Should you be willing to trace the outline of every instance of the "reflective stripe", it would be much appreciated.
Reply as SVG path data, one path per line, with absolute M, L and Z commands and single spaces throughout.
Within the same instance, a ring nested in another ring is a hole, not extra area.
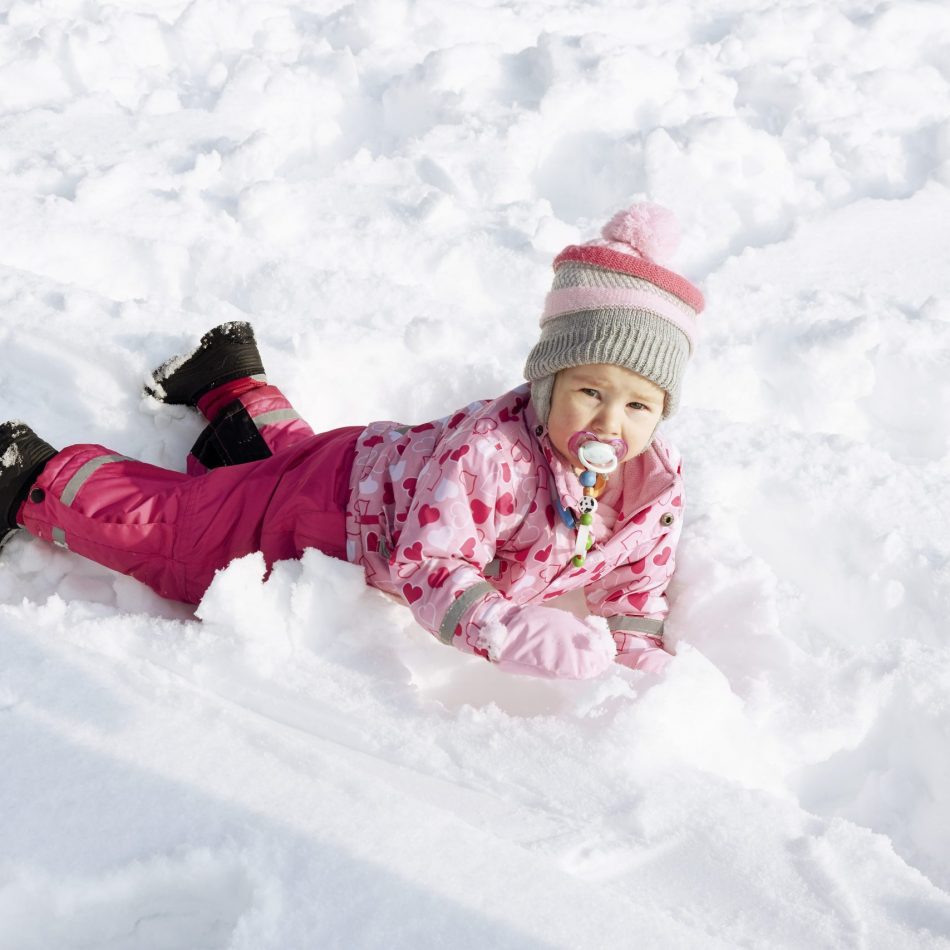
M 609 630 L 647 634 L 652 636 L 663 637 L 664 621 L 638 617 L 616 616 L 607 619 Z
M 495 577 L 499 576 L 501 572 L 500 568 L 501 562 L 499 558 L 495 558 L 485 566 L 483 573 L 484 577 Z
M 439 639 L 446 644 L 450 644 L 454 637 L 455 629 L 466 610 L 477 601 L 492 593 L 497 591 L 488 581 L 482 581 L 464 591 L 453 603 L 444 616 L 438 632 Z
M 254 374 L 249 378 L 258 382 L 267 383 L 267 376 L 262 373 L 260 374 Z
M 285 421 L 299 420 L 301 417 L 294 409 L 280 409 L 267 412 L 251 418 L 255 425 L 260 430 L 263 426 Z
M 388 560 L 391 553 L 388 543 L 384 537 L 380 536 L 377 547 L 377 553 L 382 557 Z
M 71 478 L 67 484 L 61 496 L 62 503 L 67 507 L 72 504 L 81 488 L 85 483 L 102 465 L 113 462 L 129 460 L 123 455 L 106 455 L 94 458 L 83 465 Z
M 51 534 L 51 539 L 53 543 L 61 547 L 68 548 L 66 537 L 64 530 L 58 527 L 53 527 Z

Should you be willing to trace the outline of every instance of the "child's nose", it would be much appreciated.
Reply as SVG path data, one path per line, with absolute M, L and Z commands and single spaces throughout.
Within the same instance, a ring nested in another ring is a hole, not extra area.
M 600 438 L 616 438 L 621 435 L 621 431 L 623 407 L 614 405 L 610 403 L 603 403 L 597 415 L 594 426 L 595 432 Z

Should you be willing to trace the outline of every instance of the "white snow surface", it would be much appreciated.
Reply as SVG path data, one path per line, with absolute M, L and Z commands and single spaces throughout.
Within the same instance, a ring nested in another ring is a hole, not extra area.
M 640 195 L 675 209 L 685 235 L 675 266 L 704 286 L 709 301 L 681 412 L 664 427 L 685 456 L 689 503 L 668 627 L 677 656 L 664 679 L 617 668 L 593 683 L 557 683 L 514 677 L 438 644 L 397 604 L 364 586 L 359 569 L 312 552 L 264 577 L 255 555 L 221 572 L 196 612 L 20 532 L 0 560 L 0 948 L 218 948 L 869 948 L 950 947 L 950 423 L 950 5 L 922 0 L 454 0 L 117 0 L 0 0 L 0 390 L 3 418 L 23 418 L 54 445 L 87 441 L 178 470 L 201 425 L 194 414 L 141 396 L 147 372 L 222 320 L 252 319 L 269 373 L 317 430 L 385 418 L 417 423 L 518 384 L 559 248 L 592 237 L 613 212 Z

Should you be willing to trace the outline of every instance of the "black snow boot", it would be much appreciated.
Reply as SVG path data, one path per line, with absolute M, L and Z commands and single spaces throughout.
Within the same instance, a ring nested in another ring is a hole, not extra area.
M 256 344 L 251 325 L 241 320 L 220 325 L 205 333 L 196 349 L 189 354 L 173 357 L 154 370 L 145 387 L 145 392 L 165 403 L 195 407 L 199 398 L 220 384 L 244 377 L 256 377 L 266 381 L 263 365 Z
M 57 450 L 44 441 L 24 423 L 17 421 L 10 421 L 0 424 L 0 519 L 0 535 L 17 528 L 15 518 L 19 508 L 48 461 L 57 454 Z

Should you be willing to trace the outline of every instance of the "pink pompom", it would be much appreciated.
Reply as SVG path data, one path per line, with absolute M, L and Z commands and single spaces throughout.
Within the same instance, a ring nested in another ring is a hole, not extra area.
M 629 209 L 618 211 L 602 229 L 603 238 L 612 243 L 626 245 L 640 256 L 652 262 L 659 263 L 672 257 L 679 245 L 680 231 L 675 215 L 668 209 L 652 203 L 645 202 L 632 205 Z

